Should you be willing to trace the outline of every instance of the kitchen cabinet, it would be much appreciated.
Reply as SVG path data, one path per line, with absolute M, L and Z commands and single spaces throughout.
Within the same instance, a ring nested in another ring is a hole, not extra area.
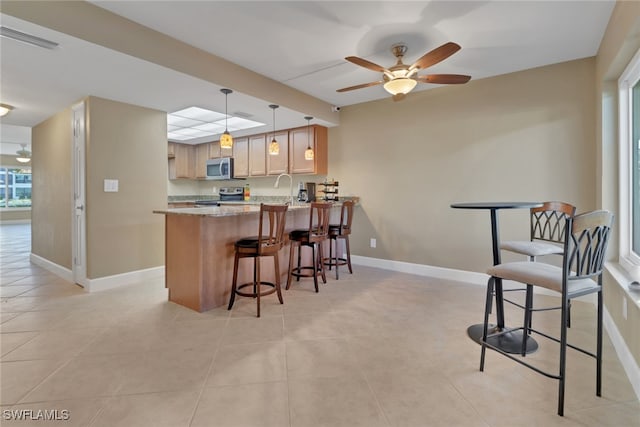
M 175 143 L 174 150 L 174 158 L 169 159 L 169 179 L 195 179 L 195 149 L 193 145 Z
M 268 148 L 271 141 L 274 137 L 274 135 L 267 135 L 267 141 L 266 145 L 267 149 L 266 161 L 267 165 L 266 175 L 277 175 L 283 173 L 288 173 L 289 169 L 289 132 L 285 130 L 286 131 L 280 131 L 275 133 L 275 139 L 279 144 L 280 150 L 278 155 L 268 155 Z
M 242 138 L 234 138 L 233 145 L 234 170 L 234 177 L 240 178 L 244 178 L 249 176 L 249 137 L 244 137 Z
M 264 134 L 256 135 L 249 137 L 249 176 L 266 176 L 266 157 L 267 155 L 265 141 L 266 143 L 266 138 Z
M 209 144 L 209 158 L 213 159 L 217 158 L 226 157 L 233 157 L 233 149 L 223 148 L 220 147 L 220 141 L 215 141 L 210 143 Z
M 296 128 L 289 131 L 289 170 L 291 174 L 326 174 L 328 161 L 328 145 L 327 128 L 322 126 L 312 125 L 307 133 L 307 127 Z M 309 145 L 314 151 L 314 160 L 306 160 L 304 154 Z
M 195 164 L 194 168 L 195 172 L 195 179 L 206 179 L 206 162 L 210 157 L 210 143 L 205 143 L 203 144 L 199 144 L 195 146 Z
M 168 158 L 175 158 L 175 147 L 176 143 L 172 142 L 168 142 Z

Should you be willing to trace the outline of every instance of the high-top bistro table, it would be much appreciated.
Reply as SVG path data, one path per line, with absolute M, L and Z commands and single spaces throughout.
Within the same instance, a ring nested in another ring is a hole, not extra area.
M 543 204 L 539 202 L 473 202 L 469 203 L 456 203 L 449 205 L 453 208 L 464 209 L 481 209 L 490 210 L 491 220 L 492 245 L 493 253 L 493 261 L 494 265 L 501 264 L 501 259 L 499 245 L 499 236 L 497 211 L 500 209 L 515 209 L 541 207 Z M 488 338 L 489 343 L 509 353 L 515 354 L 519 354 L 521 350 L 523 335 L 522 330 L 509 332 L 498 336 Z M 505 330 L 504 319 L 504 306 L 502 280 L 496 278 L 495 287 L 496 311 L 497 325 L 489 325 L 488 335 Z M 476 342 L 481 343 L 483 332 L 483 324 L 470 325 L 467 331 L 469 336 Z M 530 336 L 527 338 L 526 353 L 531 353 L 537 350 L 538 346 L 537 342 Z

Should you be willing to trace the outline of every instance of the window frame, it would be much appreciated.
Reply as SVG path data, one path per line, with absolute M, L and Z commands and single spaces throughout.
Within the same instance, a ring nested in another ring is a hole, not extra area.
M 618 221 L 620 233 L 619 238 L 619 264 L 636 280 L 640 279 L 640 254 L 635 253 L 632 249 L 632 226 L 633 216 L 632 207 L 633 188 L 632 181 L 633 156 L 632 152 L 633 148 L 633 96 L 632 92 L 634 87 L 640 80 L 640 50 L 638 50 L 631 60 L 618 80 L 619 100 L 619 183 L 619 216 Z
M 0 205 L 0 211 L 5 212 L 25 211 L 29 211 L 32 209 L 32 205 L 30 206 L 16 207 L 12 207 L 8 206 L 9 199 L 8 198 L 8 193 L 10 184 L 9 181 L 9 175 L 8 171 L 12 169 L 21 169 L 21 166 L 17 165 L 4 165 L 0 164 L 0 170 L 3 169 L 7 172 L 0 171 L 0 173 L 5 173 L 5 179 L 7 181 L 3 184 L 5 192 L 5 203 Z M 31 181 L 31 191 L 33 188 L 33 181 Z M 32 169 L 31 166 L 28 166 L 29 169 Z M 24 188 L 23 186 L 19 188 Z

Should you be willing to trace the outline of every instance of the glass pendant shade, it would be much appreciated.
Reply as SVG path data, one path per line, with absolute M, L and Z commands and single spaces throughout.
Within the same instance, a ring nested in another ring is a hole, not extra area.
M 233 145 L 233 139 L 231 135 L 228 131 L 227 125 L 228 111 L 228 106 L 227 102 L 228 94 L 232 93 L 233 91 L 229 89 L 224 88 L 219 91 L 225 94 L 225 130 L 220 139 L 220 148 L 231 149 Z
M 305 160 L 313 160 L 314 158 L 314 150 L 311 148 L 310 143 L 310 120 L 314 118 L 306 115 L 305 119 L 308 123 L 307 124 L 307 135 L 308 145 L 306 149 L 304 154 Z
M 409 78 L 396 78 L 389 81 L 384 84 L 384 89 L 388 92 L 393 95 L 402 94 L 407 94 L 416 86 L 417 82 L 416 80 Z
M 269 151 L 269 155 L 279 155 L 280 149 L 279 143 L 278 142 L 275 137 L 275 110 L 280 107 L 279 106 L 274 104 L 272 104 L 268 107 L 271 108 L 273 112 L 273 137 L 270 143 L 268 153 Z
M 233 139 L 229 132 L 226 129 L 225 132 L 221 135 L 220 142 L 220 147 L 228 149 L 232 148 L 233 144 Z
M 31 159 L 31 152 L 28 150 L 26 150 L 26 144 L 21 144 L 21 149 L 16 152 L 17 155 L 16 160 L 21 163 L 28 163 Z
M 271 142 L 269 146 L 269 154 L 272 155 L 278 155 L 280 150 L 280 148 L 279 144 L 275 138 L 271 141 Z

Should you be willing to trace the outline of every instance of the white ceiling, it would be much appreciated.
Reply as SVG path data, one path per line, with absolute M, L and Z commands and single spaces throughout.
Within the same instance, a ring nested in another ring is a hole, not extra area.
M 614 6 L 615 1 L 416 1 L 352 2 L 298 1 L 92 1 L 98 6 L 290 86 L 334 105 L 343 106 L 389 97 L 382 85 L 338 94 L 335 89 L 380 80 L 379 74 L 345 61 L 343 57 L 355 55 L 387 67 L 393 65 L 395 59 L 389 49 L 393 43 L 405 42 L 409 47 L 404 63 L 411 63 L 427 52 L 449 41 L 460 43 L 462 50 L 420 74 L 447 73 L 471 75 L 473 80 L 595 55 Z M 92 95 L 171 112 L 193 105 L 224 112 L 224 98 L 217 85 L 3 14 L 0 24 L 60 43 L 56 50 L 47 50 L 0 38 L 1 102 L 16 106 L 15 110 L 1 120 L 0 124 L 31 127 L 87 95 Z M 272 119 L 269 102 L 239 93 L 229 95 L 229 113 L 240 112 L 271 127 Z M 303 126 L 306 113 L 279 108 L 276 119 L 279 128 Z M 436 85 L 420 84 L 413 90 L 425 90 Z

